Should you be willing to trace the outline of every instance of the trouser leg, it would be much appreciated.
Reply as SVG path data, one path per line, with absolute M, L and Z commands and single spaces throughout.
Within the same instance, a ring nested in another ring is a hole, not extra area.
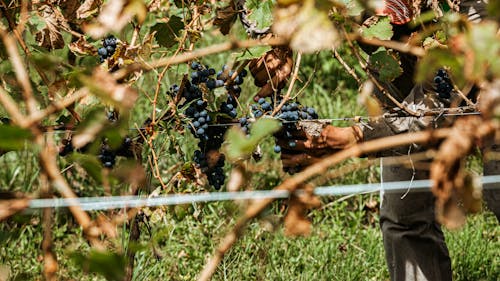
M 483 197 L 486 202 L 488 207 L 495 215 L 500 222 L 500 183 L 493 183 L 489 184 L 483 184 Z M 495 175 L 500 175 L 500 160 L 496 160 L 488 161 L 484 160 L 484 176 Z M 489 150 L 496 153 L 500 153 L 500 145 L 495 145 Z
M 395 281 L 446 281 L 452 279 L 451 262 L 440 225 L 435 221 L 434 208 L 434 197 L 430 191 L 411 191 L 407 192 L 385 192 L 382 199 L 380 224 L 382 229 L 384 246 L 391 279 Z M 410 180 L 413 170 L 398 166 L 383 167 L 382 177 L 384 182 Z M 414 179 L 429 179 L 429 171 L 417 171 Z

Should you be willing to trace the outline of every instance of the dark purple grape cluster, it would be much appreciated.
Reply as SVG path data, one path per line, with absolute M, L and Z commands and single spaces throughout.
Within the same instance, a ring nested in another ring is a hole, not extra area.
M 62 145 L 59 149 L 59 155 L 61 156 L 65 156 L 72 153 L 75 150 L 72 144 L 71 138 L 67 139 L 63 139 L 62 141 Z
M 275 136 L 278 138 L 282 138 L 289 139 L 289 146 L 293 148 L 296 145 L 293 134 L 297 130 L 296 123 L 297 121 L 318 119 L 318 115 L 314 108 L 301 105 L 299 102 L 287 101 L 277 113 L 276 117 L 282 121 L 282 128 Z M 255 118 L 259 118 L 263 116 L 269 115 L 273 112 L 274 104 L 280 104 L 282 99 L 278 99 L 276 103 L 272 100 L 269 102 L 264 98 L 260 98 L 256 104 L 251 105 L 252 114 Z M 251 124 L 248 120 L 248 117 L 243 117 L 239 119 L 240 126 L 244 133 L 248 133 Z M 274 152 L 280 153 L 282 149 L 279 145 L 274 145 Z
M 434 82 L 436 90 L 440 98 L 445 99 L 449 99 L 451 96 L 451 91 L 453 90 L 453 86 L 451 81 L 446 70 L 444 69 L 439 69 L 436 74 L 434 78 Z
M 278 119 L 282 120 L 283 126 L 282 130 L 279 134 L 289 140 L 288 144 L 292 149 L 296 144 L 292 133 L 297 130 L 296 123 L 297 121 L 306 120 L 313 120 L 318 118 L 318 114 L 316 113 L 315 109 L 311 107 L 303 106 L 297 102 L 286 102 L 282 107 L 277 116 Z M 278 153 L 281 152 L 281 147 L 275 144 L 274 151 Z
M 105 142 L 103 142 L 100 147 L 99 151 L 98 158 L 104 167 L 109 169 L 113 168 L 116 162 L 116 154 L 114 150 L 112 150 L 110 146 Z
M 104 62 L 107 58 L 112 57 L 115 52 L 117 45 L 117 39 L 112 35 L 107 36 L 103 41 L 103 47 L 98 48 L 98 54 L 100 58 L 100 63 Z
M 109 168 L 113 168 L 116 162 L 116 157 L 121 156 L 127 158 L 134 158 L 133 142 L 132 137 L 126 136 L 122 141 L 122 142 L 118 148 L 114 149 L 110 147 L 106 139 L 102 141 L 99 152 L 98 157 L 104 167 Z
M 215 69 L 208 66 L 204 66 L 198 62 L 192 62 L 190 66 L 193 71 L 190 74 L 190 80 L 183 83 L 182 97 L 186 100 L 180 107 L 186 107 L 184 113 L 190 120 L 190 129 L 194 136 L 200 140 L 198 144 L 199 150 L 195 150 L 194 159 L 195 162 L 202 172 L 206 174 L 210 185 L 214 186 L 214 188 L 219 189 L 223 186 L 225 179 L 225 174 L 223 169 L 224 163 L 224 156 L 218 152 L 224 140 L 224 135 L 227 130 L 227 126 L 213 126 L 219 121 L 227 118 L 232 119 L 237 117 L 237 99 L 241 92 L 240 86 L 243 82 L 243 79 L 247 74 L 245 70 L 236 75 L 225 65 L 220 72 L 216 73 Z M 227 93 L 227 99 L 221 105 L 217 112 L 210 112 L 207 103 L 203 98 L 203 92 L 205 88 L 209 91 L 225 86 Z M 181 89 L 178 85 L 173 85 L 170 90 L 173 94 L 177 95 Z M 206 158 L 216 158 L 209 161 Z M 216 155 L 211 157 L 206 154 Z
M 196 150 L 194 154 L 194 160 L 200 168 L 205 175 L 206 173 L 209 184 L 213 186 L 217 190 L 221 189 L 224 184 L 225 178 L 225 174 L 223 169 L 225 161 L 225 156 L 222 154 L 216 154 L 217 160 L 213 163 L 209 163 L 208 158 L 207 160 L 207 155 L 200 150 Z M 215 150 L 211 151 L 215 154 Z
M 133 141 L 131 137 L 127 136 L 122 140 L 121 144 L 118 148 L 114 149 L 110 147 L 107 140 L 105 139 L 100 143 L 99 151 L 97 156 L 100 161 L 104 167 L 109 168 L 113 168 L 116 162 L 116 157 L 120 156 L 128 158 L 132 158 L 135 157 L 133 147 Z M 62 140 L 62 145 L 59 149 L 59 155 L 64 156 L 68 155 L 74 152 L 75 148 L 73 147 L 71 137 L 66 139 Z M 92 144 L 88 144 L 82 148 L 77 151 L 83 153 L 87 152 L 90 148 Z

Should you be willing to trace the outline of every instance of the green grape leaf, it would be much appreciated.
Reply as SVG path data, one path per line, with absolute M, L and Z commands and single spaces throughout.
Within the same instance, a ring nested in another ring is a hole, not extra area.
M 370 67 L 376 70 L 379 74 L 379 78 L 383 81 L 389 82 L 393 80 L 402 74 L 403 70 L 400 66 L 399 61 L 395 56 L 389 53 L 385 49 L 381 49 L 373 53 L 370 57 Z
M 91 250 L 89 254 L 84 254 L 77 252 L 72 253 L 71 257 L 75 264 L 80 267 L 85 271 L 93 273 L 97 273 L 101 275 L 107 279 L 105 280 L 119 281 L 123 280 L 125 276 L 126 259 L 124 255 L 112 252 L 108 252 L 93 250 Z
M 181 30 L 184 28 L 184 24 L 182 18 L 175 16 L 171 16 L 168 22 L 164 23 L 158 23 L 154 25 L 151 29 L 151 31 L 156 31 L 155 38 L 159 45 L 163 47 L 170 48 L 178 43 L 176 39 L 179 35 Z
M 248 18 L 251 22 L 255 24 L 258 29 L 262 29 L 271 26 L 273 21 L 273 7 L 274 5 L 272 0 L 267 0 L 263 1 L 259 0 L 247 0 L 245 4 L 246 8 L 250 11 Z
M 232 57 L 234 57 L 236 61 L 249 60 L 257 58 L 259 58 L 263 55 L 268 51 L 271 50 L 271 46 L 256 46 L 245 50 L 241 52 L 232 54 Z
M 9 150 L 7 151 L 14 150 L 21 150 L 24 146 L 26 141 L 29 141 L 32 137 L 31 131 L 24 129 L 8 125 L 0 124 L 0 149 Z
M 453 54 L 447 49 L 434 48 L 428 51 L 426 56 L 419 61 L 417 69 L 416 82 L 421 82 L 432 79 L 438 69 L 446 66 L 451 72 L 455 82 L 462 81 L 463 77 L 462 66 L 463 66 L 464 58 L 461 56 L 457 56 Z
M 363 37 L 370 39 L 371 38 L 377 38 L 383 40 L 390 40 L 393 35 L 392 25 L 390 24 L 390 20 L 388 17 L 385 17 L 381 18 L 374 24 L 369 27 L 366 27 L 362 28 L 362 33 Z
M 500 42 L 498 34 L 498 24 L 491 22 L 484 22 L 472 26 L 465 35 L 469 48 L 471 48 L 474 54 L 472 57 L 473 69 L 466 65 L 472 63 L 469 59 L 464 66 L 464 70 L 467 71 L 464 75 L 469 81 L 479 82 L 485 79 L 489 74 L 488 72 L 492 70 L 498 74 L 499 66 Z M 466 56 L 470 56 L 467 49 L 464 47 L 464 52 Z
M 86 171 L 88 175 L 94 179 L 98 184 L 102 183 L 102 174 L 101 170 L 102 166 L 100 162 L 97 158 L 96 156 L 77 153 L 74 153 L 69 156 L 69 160 L 77 163 Z
M 39 16 L 37 12 L 31 12 L 29 17 L 28 18 L 28 22 L 30 23 L 30 27 L 36 32 L 32 32 L 35 33 L 44 29 L 48 26 L 47 25 L 43 18 Z
M 263 138 L 276 132 L 280 127 L 280 123 L 274 119 L 268 118 L 260 118 L 257 122 L 253 123 L 250 131 L 250 135 L 246 136 L 239 128 L 233 127 L 227 133 L 225 138 L 226 140 L 225 153 L 229 161 L 233 162 L 248 158 L 256 148 Z
M 347 11 L 348 15 L 353 17 L 356 16 L 360 16 L 365 10 L 365 9 L 361 3 L 359 1 L 355 0 L 341 0 L 341 1 L 345 6 L 347 9 Z

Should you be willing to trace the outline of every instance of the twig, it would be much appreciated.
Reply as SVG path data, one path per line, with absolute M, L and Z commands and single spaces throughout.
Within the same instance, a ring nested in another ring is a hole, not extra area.
M 376 77 L 374 77 L 372 73 L 370 71 L 357 51 L 351 40 L 352 35 L 349 35 L 345 29 L 346 28 L 342 28 L 345 36 L 347 40 L 349 46 L 354 53 L 360 63 L 361 66 L 365 71 L 369 77 L 381 92 L 398 107 L 405 111 L 409 114 L 413 116 L 420 117 L 420 114 L 410 109 L 406 106 L 401 103 L 392 96 L 379 82 Z M 356 35 L 361 38 L 363 38 L 359 35 Z M 379 41 L 386 42 L 381 40 L 380 40 L 376 39 Z
M 347 71 L 356 81 L 360 86 L 362 83 L 360 79 L 353 69 L 346 63 L 337 51 L 336 49 L 331 50 L 333 51 L 334 56 L 339 62 Z
M 118 80 L 122 79 L 128 76 L 130 73 L 141 70 L 147 71 L 165 66 L 178 64 L 192 60 L 209 55 L 223 52 L 235 49 L 246 48 L 265 45 L 282 45 L 286 43 L 285 39 L 277 38 L 271 38 L 271 39 L 236 41 L 227 42 L 211 46 L 182 54 L 178 56 L 172 56 L 167 58 L 163 58 L 150 62 L 138 62 L 130 65 L 113 73 L 113 77 Z
M 77 197 L 64 178 L 61 174 L 57 164 L 56 157 L 57 153 L 55 147 L 48 145 L 44 142 L 44 136 L 40 134 L 36 136 L 35 142 L 42 148 L 39 156 L 40 158 L 40 165 L 43 171 L 47 176 L 48 180 L 55 189 L 58 192 L 65 198 L 69 199 Z M 102 246 L 97 238 L 99 234 L 99 229 L 93 226 L 90 218 L 88 214 L 82 210 L 80 206 L 77 205 L 69 207 L 71 212 L 83 230 L 86 237 L 92 245 L 102 249 Z
M 45 118 L 54 113 L 62 110 L 73 104 L 79 100 L 90 94 L 89 88 L 82 88 L 72 94 L 69 94 L 60 100 L 54 101 L 44 109 L 29 115 L 23 127 L 28 127 L 43 120 Z
M 286 190 L 293 193 L 300 185 L 316 175 L 324 174 L 329 168 L 351 157 L 358 157 L 361 155 L 371 153 L 389 148 L 416 143 L 426 143 L 435 140 L 444 138 L 448 136 L 453 129 L 445 128 L 432 131 L 427 131 L 403 134 L 392 136 L 358 144 L 327 157 L 321 161 L 308 167 L 303 171 L 286 180 L 280 185 L 275 188 L 275 190 Z M 232 246 L 242 234 L 243 229 L 250 220 L 254 218 L 274 200 L 269 198 L 255 201 L 248 207 L 244 214 L 240 217 L 231 231 L 225 236 L 213 255 L 205 266 L 198 279 L 199 281 L 208 280 L 211 278 L 220 262 L 225 254 Z
M 21 127 L 26 127 L 27 123 L 25 119 L 25 117 L 21 112 L 17 106 L 15 102 L 11 97 L 4 89 L 0 84 L 0 102 L 3 106 L 14 122 L 15 123 Z
M 44 269 L 43 271 L 45 280 L 49 281 L 53 280 L 57 280 L 56 274 L 58 267 L 57 258 L 55 253 L 53 250 L 52 234 L 53 216 L 53 208 L 44 208 L 42 212 L 43 212 L 43 235 L 42 248 L 44 260 Z M 42 174 L 40 178 L 42 183 L 41 193 L 43 198 L 51 198 L 51 192 L 48 181 L 46 176 Z
M 37 111 L 37 103 L 33 95 L 33 91 L 29 77 L 18 51 L 16 42 L 6 31 L 3 27 L 0 26 L 0 35 L 5 46 L 7 53 L 8 53 L 18 81 L 21 85 L 23 89 L 23 96 L 26 103 L 28 112 L 33 113 Z
M 469 106 L 473 107 L 476 105 L 466 96 L 463 91 L 458 88 L 455 83 L 452 82 L 452 84 L 455 90 L 459 95 Z M 472 87 L 470 85 L 469 88 L 469 92 Z
M 293 89 L 295 82 L 298 78 L 298 72 L 300 68 L 301 60 L 302 55 L 301 52 L 298 52 L 296 61 L 290 84 L 287 90 L 287 92 L 278 106 L 276 106 L 271 115 L 272 116 L 279 112 L 284 105 L 290 98 L 291 93 Z
M 24 210 L 29 207 L 30 203 L 30 199 L 28 198 L 24 198 L 20 199 L 0 200 L 0 222 L 6 219 L 15 214 Z
M 396 50 L 403 53 L 408 53 L 415 56 L 420 57 L 425 56 L 426 52 L 424 48 L 410 45 L 409 44 L 391 40 L 382 40 L 375 38 L 364 38 L 361 34 L 355 33 L 346 33 L 345 36 L 348 41 L 352 41 L 352 40 L 360 42 L 369 45 L 385 47 L 391 49 Z
M 20 21 L 18 25 L 16 25 L 7 9 L 2 9 L 3 13 L 5 13 L 10 29 L 16 38 L 24 52 L 28 57 L 31 57 L 31 53 L 22 36 L 21 35 L 24 30 L 24 26 L 28 18 L 27 5 L 27 1 L 22 1 L 22 4 L 20 16 Z M 37 72 L 46 86 L 50 86 L 50 82 L 45 73 L 35 62 L 34 66 Z M 49 97 L 52 98 L 52 94 L 49 87 Z M 1 2 L 5 7 L 5 2 L 2 0 Z

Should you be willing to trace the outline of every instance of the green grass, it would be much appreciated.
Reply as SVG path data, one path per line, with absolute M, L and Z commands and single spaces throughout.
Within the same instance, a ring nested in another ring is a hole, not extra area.
M 310 215 L 313 221 L 313 231 L 309 237 L 290 238 L 284 235 L 279 223 L 281 216 L 277 211 L 279 204 L 268 210 L 267 215 L 249 225 L 241 239 L 228 253 L 219 267 L 213 280 L 388 280 L 380 231 L 375 220 L 375 225 L 365 223 L 370 215 L 360 208 L 368 196 L 360 196 L 337 202 L 322 210 L 313 211 Z M 200 212 L 197 217 L 189 214 L 182 219 L 177 218 L 172 211 L 157 211 L 149 224 L 153 233 L 151 238 L 145 225 L 141 226 L 142 233 L 139 251 L 136 257 L 135 280 L 193 280 L 197 275 L 225 232 L 229 230 L 237 215 L 233 203 L 213 203 L 198 206 Z M 464 228 L 453 232 L 445 232 L 453 263 L 454 280 L 499 280 L 499 226 L 491 212 L 470 216 Z M 0 263 L 9 267 L 13 275 L 25 280 L 35 280 L 39 278 L 42 268 L 40 245 L 42 237 L 39 216 L 17 216 L 17 221 L 1 224 L 2 234 L 11 236 L 2 238 L 2 250 L 0 254 Z M 98 275 L 86 273 L 72 260 L 72 253 L 85 253 L 90 249 L 82 239 L 80 230 L 72 220 L 67 220 L 67 214 L 60 213 L 56 216 L 58 224 L 54 229 L 54 238 L 60 269 L 60 279 L 89 280 L 105 280 Z M 114 243 L 119 245 L 122 238 L 118 238 Z
M 388 280 L 381 235 L 378 225 L 378 214 L 364 212 L 363 205 L 371 197 L 364 195 L 347 199 L 329 198 L 332 202 L 323 209 L 311 211 L 313 230 L 309 237 L 291 238 L 284 235 L 281 225 L 283 202 L 275 203 L 258 219 L 249 224 L 240 240 L 225 256 L 215 275 L 213 280 Z M 128 245 L 128 235 L 125 226 L 119 226 L 119 237 L 110 241 L 109 248 L 121 253 L 129 246 L 138 249 L 133 280 L 194 280 L 225 233 L 231 229 L 241 210 L 235 203 L 219 203 L 149 210 L 150 219 L 148 225 L 141 223 L 141 238 L 137 245 Z M 307 86 L 299 98 L 302 103 L 317 108 L 322 118 L 364 115 L 363 107 L 356 103 L 357 86 L 327 51 L 318 55 L 305 56 L 301 70 L 301 81 L 297 82 L 296 89 Z M 469 217 L 467 225 L 458 232 L 445 232 L 453 261 L 454 275 L 456 281 L 499 279 L 499 225 L 490 212 Z M 43 264 L 41 251 L 42 231 L 40 213 L 16 216 L 0 225 L 0 266 L 4 265 L 11 273 L 11 280 L 37 280 L 41 278 Z M 75 254 L 89 255 L 91 249 L 82 237 L 81 230 L 67 211 L 57 211 L 52 235 L 59 264 L 59 280 L 105 280 L 101 275 L 84 270 L 84 266 L 74 258 Z M 12 152 L 0 157 L 0 187 L 2 191 L 20 191 L 37 193 L 39 168 L 33 151 L 27 149 L 20 152 Z M 175 164 L 190 161 L 196 140 L 188 133 L 172 130 L 159 135 L 154 142 L 155 150 L 160 157 L 159 167 L 165 182 L 180 169 L 168 171 Z M 279 168 L 279 155 L 271 153 L 272 141 L 271 136 L 262 144 L 263 160 L 250 166 L 256 170 L 249 181 L 249 186 L 256 189 L 270 189 L 280 183 L 286 175 Z M 151 111 L 151 104 L 144 94 L 153 95 L 157 75 L 153 72 L 141 77 L 136 84 L 141 95 L 131 114 L 131 122 L 140 126 Z M 80 169 L 70 169 L 64 174 L 80 195 L 91 196 L 101 194 L 103 190 Z M 330 182 L 352 184 L 365 182 L 369 179 L 377 180 L 377 168 L 355 172 Z M 167 102 L 164 93 L 187 67 L 182 65 L 169 72 L 161 85 L 159 109 L 164 109 Z M 225 53 L 203 59 L 218 68 L 227 61 Z M 257 90 L 247 78 L 242 99 L 247 101 Z M 179 186 L 175 191 L 198 191 L 200 187 L 189 184 Z M 104 258 L 101 269 L 116 261 Z M 61 168 L 69 167 L 69 161 L 60 159 Z M 153 178 L 150 188 L 156 188 L 160 184 Z M 209 45 L 213 42 L 205 38 L 202 44 Z M 352 123 L 338 122 L 337 125 L 352 125 Z M 304 84 L 312 76 L 309 84 Z

